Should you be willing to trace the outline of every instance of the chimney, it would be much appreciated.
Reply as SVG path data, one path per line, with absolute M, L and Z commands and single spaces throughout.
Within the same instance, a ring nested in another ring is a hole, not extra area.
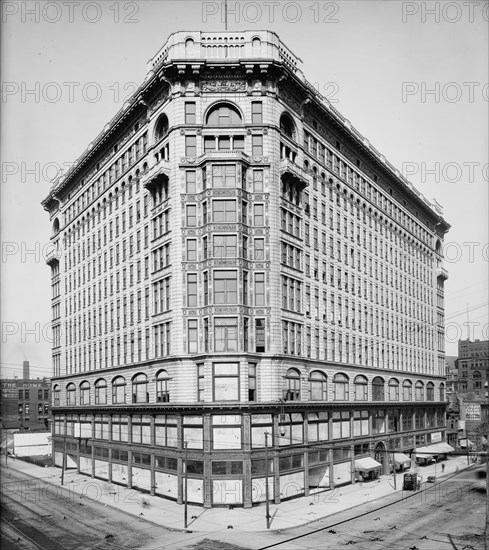
M 23 361 L 23 379 L 24 379 L 28 380 L 30 377 L 29 361 Z

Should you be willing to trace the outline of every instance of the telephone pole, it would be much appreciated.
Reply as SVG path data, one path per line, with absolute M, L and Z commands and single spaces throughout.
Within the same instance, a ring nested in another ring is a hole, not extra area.
M 269 475 L 268 450 L 268 436 L 271 435 L 267 432 L 264 433 L 265 437 L 265 490 L 266 512 L 266 528 L 269 529 L 270 527 L 269 499 L 269 487 L 268 483 Z

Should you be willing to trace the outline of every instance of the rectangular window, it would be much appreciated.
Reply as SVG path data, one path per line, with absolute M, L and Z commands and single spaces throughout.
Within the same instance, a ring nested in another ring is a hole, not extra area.
M 186 172 L 186 193 L 192 194 L 196 193 L 196 171 L 194 170 L 189 170 L 187 171 Z
M 213 187 L 218 188 L 232 188 L 236 187 L 236 165 L 212 165 L 212 183 Z
M 188 157 L 193 157 L 197 156 L 196 140 L 196 136 L 186 136 L 185 139 L 185 155 Z
M 196 103 L 194 102 L 185 102 L 185 124 L 196 124 Z
M 266 306 L 265 287 L 265 273 L 255 273 L 255 306 L 257 307 Z
M 214 271 L 214 302 L 216 305 L 221 304 L 237 304 L 237 271 Z
M 253 192 L 258 193 L 264 192 L 263 191 L 263 170 L 261 169 L 256 169 L 258 170 L 253 170 L 252 175 L 253 173 Z
M 197 274 L 187 274 L 187 307 L 197 307 L 198 303 L 197 296 Z
M 254 215 L 253 219 L 255 227 L 259 226 L 263 226 L 265 222 L 264 217 L 264 205 L 262 204 L 255 204 L 254 207 Z
M 188 320 L 188 353 L 198 353 L 198 320 Z
M 196 227 L 197 223 L 197 205 L 187 205 L 186 210 L 186 222 L 187 226 L 192 227 Z
M 213 222 L 218 223 L 231 223 L 236 222 L 236 200 L 215 200 L 212 202 L 213 214 Z
M 248 363 L 248 400 L 251 402 L 256 401 L 256 363 Z
M 195 239 L 188 239 L 187 242 L 187 261 L 192 262 L 197 261 L 197 240 Z
M 239 401 L 239 363 L 213 363 L 213 395 L 214 401 Z
M 263 115 L 262 111 L 263 109 L 263 105 L 261 101 L 253 101 L 252 104 L 252 124 L 261 124 L 263 120 Z
M 262 156 L 263 154 L 263 136 L 261 135 L 252 135 L 252 156 Z
M 216 235 L 213 239 L 214 250 L 213 254 L 215 258 L 236 258 L 237 254 L 237 237 L 234 235 Z
M 265 352 L 265 319 L 255 319 L 255 344 L 256 352 Z
M 216 352 L 236 352 L 238 349 L 238 335 L 237 318 L 216 318 L 214 324 L 214 332 L 215 336 L 214 347 Z

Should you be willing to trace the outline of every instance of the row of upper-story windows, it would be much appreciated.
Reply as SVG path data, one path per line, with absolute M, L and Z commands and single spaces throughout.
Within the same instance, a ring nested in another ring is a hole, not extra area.
M 332 378 L 333 400 L 338 401 L 349 401 L 351 388 L 353 392 L 353 400 L 358 401 L 365 401 L 369 399 L 369 391 L 371 391 L 371 401 L 400 401 L 402 396 L 402 401 L 413 401 L 413 381 L 404 379 L 402 386 L 397 378 L 390 378 L 386 385 L 385 378 L 378 376 L 373 378 L 370 384 L 365 375 L 358 375 L 352 380 L 345 373 L 336 373 Z M 328 377 L 323 371 L 315 370 L 309 374 L 308 382 L 309 400 L 328 400 Z M 285 400 L 290 401 L 301 400 L 303 382 L 300 371 L 294 368 L 289 368 L 285 376 L 285 386 L 283 396 Z M 424 383 L 418 380 L 414 385 L 414 401 L 435 401 L 435 386 L 433 382 Z M 445 401 L 445 383 L 440 383 L 438 389 L 438 401 Z
M 247 169 L 243 166 L 238 166 L 235 164 L 218 164 L 209 164 L 201 169 L 200 173 L 203 186 L 197 185 L 197 170 L 185 170 L 185 192 L 188 194 L 194 194 L 208 188 L 242 188 L 250 192 L 259 193 L 264 192 L 264 171 L 262 168 L 254 169 Z
M 357 160 L 357 166 L 353 167 L 331 149 L 326 146 L 307 131 L 304 131 L 303 149 L 324 166 L 348 183 L 375 205 L 404 226 L 418 238 L 430 247 L 432 244 L 432 235 L 418 223 L 413 217 L 400 207 L 386 194 L 378 187 L 370 183 L 361 175 L 359 170 L 361 163 Z M 318 175 L 318 169 L 314 165 L 311 171 L 315 180 Z M 309 162 L 306 161 L 305 168 L 309 170 Z M 337 149 L 341 145 L 337 143 Z M 418 216 L 417 210 L 414 215 Z M 406 200 L 403 205 L 406 207 Z M 317 185 L 312 188 L 317 189 Z M 392 188 L 390 192 L 392 196 Z
M 245 200 L 227 199 L 211 199 L 213 200 L 201 202 L 201 219 L 203 224 L 212 223 L 233 223 L 240 222 L 246 225 L 251 225 L 255 227 L 260 227 L 266 225 L 265 204 L 261 203 L 254 203 L 250 206 Z M 185 225 L 188 227 L 197 227 L 199 224 L 199 209 L 197 204 L 186 204 L 185 209 Z M 239 209 L 239 218 L 238 215 L 238 207 Z
M 413 385 L 412 380 L 404 380 L 402 386 L 397 378 L 390 378 L 387 383 L 384 378 L 377 376 L 370 382 L 365 375 L 357 375 L 352 381 L 345 373 L 336 373 L 332 378 L 332 396 L 334 401 L 350 401 L 350 388 L 354 401 L 368 401 L 370 392 L 372 401 L 413 401 L 413 396 L 415 401 L 435 401 L 435 385 L 431 382 L 425 383 L 418 381 Z M 122 376 L 117 376 L 108 384 L 104 378 L 99 378 L 95 383 L 93 389 L 88 381 L 82 381 L 77 387 L 73 382 L 65 386 L 66 405 L 101 405 L 109 403 L 113 404 L 136 403 L 150 403 L 149 381 L 146 374 L 138 373 L 131 378 L 129 386 L 131 391 L 129 401 L 127 401 L 127 380 Z M 285 373 L 283 395 L 284 401 L 298 401 L 305 397 L 302 390 L 306 390 L 310 401 L 328 401 L 328 377 L 324 372 L 317 370 L 310 371 L 305 388 L 299 370 L 292 368 Z M 214 363 L 212 371 L 213 401 L 236 401 L 240 399 L 240 363 Z M 157 403 L 170 402 L 170 390 L 171 378 L 164 368 L 156 373 L 153 400 Z M 247 369 L 248 375 L 249 401 L 257 400 L 257 371 L 255 363 L 250 363 Z M 197 398 L 203 401 L 205 377 L 203 365 L 199 364 L 196 371 L 196 384 Z M 56 384 L 53 389 L 53 401 L 55 407 L 61 405 L 61 388 Z M 440 382 L 436 399 L 445 402 L 445 384 Z

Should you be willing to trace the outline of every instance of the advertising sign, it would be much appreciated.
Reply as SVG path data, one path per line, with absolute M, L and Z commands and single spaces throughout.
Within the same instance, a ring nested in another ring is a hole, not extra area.
M 465 404 L 465 414 L 466 420 L 475 421 L 480 421 L 481 419 L 481 409 L 480 404 Z

